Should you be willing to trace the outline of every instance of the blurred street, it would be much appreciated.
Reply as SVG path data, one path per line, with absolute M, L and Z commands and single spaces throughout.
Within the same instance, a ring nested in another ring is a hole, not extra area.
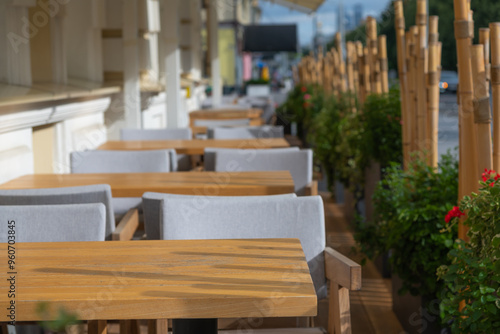
M 455 149 L 458 145 L 459 140 L 458 133 L 458 114 L 457 95 L 454 93 L 445 93 L 440 95 L 440 105 L 439 128 L 439 140 L 438 147 L 439 155 L 445 154 L 450 149 L 457 154 L 459 153 Z

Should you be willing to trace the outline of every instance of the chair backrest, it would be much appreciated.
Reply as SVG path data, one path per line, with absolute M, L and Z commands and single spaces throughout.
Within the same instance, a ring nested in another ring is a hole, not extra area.
M 160 237 L 165 240 L 206 239 L 290 238 L 300 239 L 312 276 L 318 296 L 325 297 L 325 291 L 324 250 L 326 246 L 324 211 L 322 199 L 318 196 L 299 197 L 288 196 L 219 197 L 207 198 L 201 197 L 197 199 L 167 196 L 162 199 L 160 205 Z M 150 208 L 144 206 L 145 212 Z M 145 224 L 150 224 L 146 219 Z
M 167 150 L 130 151 L 94 150 L 89 151 L 77 152 L 72 152 L 70 156 L 71 162 L 71 173 L 125 173 L 170 172 L 170 159 L 171 153 Z
M 260 126 L 258 127 L 232 127 L 234 128 L 226 127 L 227 128 L 221 127 L 211 128 L 207 129 L 207 134 L 209 139 L 244 139 L 267 138 L 284 138 L 284 128 L 281 126 Z
M 187 140 L 192 139 L 192 132 L 190 128 L 180 128 L 176 129 L 120 129 L 120 139 L 125 141 L 144 140 Z
M 110 186 L 105 184 L 95 185 L 73 187 L 34 189 L 24 189 L 0 190 L 0 206 L 48 205 L 73 204 L 78 204 L 101 203 L 105 206 L 106 212 L 106 232 L 105 230 L 106 239 L 111 239 L 111 235 L 115 229 L 115 218 L 113 210 L 111 190 Z
M 181 128 L 177 129 L 121 129 L 120 136 L 121 140 L 127 141 L 142 140 L 191 140 L 192 138 L 192 130 L 189 128 Z M 171 166 L 169 171 L 188 170 L 191 168 L 189 156 L 183 155 L 178 155 L 174 149 L 169 150 Z
M 200 206 L 207 201 L 209 201 L 215 198 L 220 199 L 229 198 L 225 196 L 201 196 L 183 195 L 149 192 L 145 192 L 142 198 L 145 226 L 145 230 L 148 240 L 161 240 L 160 231 L 160 212 L 162 200 L 168 198 L 179 198 L 191 203 L 195 206 Z M 266 196 L 272 198 L 287 197 L 296 197 L 296 194 L 290 194 L 276 195 Z M 241 198 L 248 198 L 245 196 L 241 196 Z
M 239 150 L 239 152 L 219 151 L 215 153 L 215 171 L 227 171 L 234 170 L 234 165 L 238 166 L 237 170 L 244 171 L 269 171 L 286 170 L 290 171 L 292 177 L 295 185 L 295 190 L 298 195 L 304 195 L 307 185 L 312 182 L 313 172 L 313 154 L 311 149 L 305 149 L 307 150 L 291 151 L 263 150 Z
M 207 171 L 215 171 L 215 161 L 216 153 L 224 151 L 227 152 L 239 153 L 246 157 L 255 150 L 247 150 L 249 151 L 239 149 L 225 148 L 204 148 L 204 169 Z M 258 150 L 260 151 L 286 152 L 289 151 L 297 151 L 301 150 L 297 147 L 290 147 L 286 148 L 260 149 Z
M 223 119 L 219 120 L 205 119 L 195 119 L 194 122 L 194 126 L 207 127 L 233 126 L 249 126 L 250 124 L 250 119 L 244 118 L 240 119 Z
M 0 224 L 0 242 L 4 243 L 8 242 L 9 230 L 7 221 L 14 221 L 16 236 L 16 242 L 65 242 L 88 241 L 105 241 L 106 209 L 103 203 L 93 203 L 91 204 L 38 205 L 28 206 L 0 206 L 0 217 L 5 220 L 3 224 Z

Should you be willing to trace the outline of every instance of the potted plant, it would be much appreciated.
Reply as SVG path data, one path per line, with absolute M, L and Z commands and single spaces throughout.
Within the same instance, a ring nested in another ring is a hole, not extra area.
M 447 254 L 452 249 L 457 233 L 457 228 L 452 228 L 444 234 L 440 232 L 446 225 L 442 218 L 456 202 L 458 186 L 458 164 L 452 154 L 443 156 L 438 171 L 416 158 L 405 172 L 399 164 L 394 164 L 385 170 L 385 175 L 376 190 L 374 196 L 375 213 L 373 222 L 358 225 L 355 237 L 362 252 L 372 259 L 386 252 L 392 253 L 389 260 L 393 273 L 393 308 L 404 329 L 410 333 L 440 333 L 439 298 L 444 287 L 443 282 L 437 281 L 435 273 L 437 268 L 448 261 Z
M 448 224 L 445 233 L 455 228 L 460 218 L 467 213 L 464 223 L 469 229 L 468 233 L 469 241 L 457 240 L 455 248 L 448 253 L 452 264 L 439 267 L 438 274 L 446 288 L 442 300 L 441 308 L 443 320 L 450 326 L 453 333 L 500 333 L 500 179 L 500 175 L 494 171 L 486 170 L 483 174 L 479 192 L 465 197 L 461 202 L 459 207 L 455 207 L 447 214 L 445 219 Z

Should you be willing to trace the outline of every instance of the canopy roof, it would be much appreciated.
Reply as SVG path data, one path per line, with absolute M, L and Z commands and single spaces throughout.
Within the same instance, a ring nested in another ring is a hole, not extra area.
M 285 6 L 294 10 L 300 11 L 308 14 L 314 12 L 323 4 L 325 0 L 267 0 L 269 1 L 280 5 Z

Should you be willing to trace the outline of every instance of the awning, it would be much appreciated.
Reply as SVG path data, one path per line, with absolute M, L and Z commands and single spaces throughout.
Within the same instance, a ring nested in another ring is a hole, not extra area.
M 289 8 L 295 10 L 310 14 L 310 13 L 314 12 L 323 4 L 325 0 L 267 0 L 267 1 L 281 5 Z

